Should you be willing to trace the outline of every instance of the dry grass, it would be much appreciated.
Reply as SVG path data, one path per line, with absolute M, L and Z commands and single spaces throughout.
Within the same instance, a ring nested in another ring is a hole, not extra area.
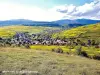
M 50 51 L 42 51 L 29 49 L 13 48 L 0 48 L 0 71 L 6 70 L 7 72 L 7 70 L 12 71 L 20 71 L 24 70 L 29 71 L 36 71 L 32 74 L 25 74 L 28 75 L 100 75 L 100 61 L 89 59 L 83 57 L 75 56 L 69 56 L 65 54 L 60 54 L 54 53 Z M 24 74 L 16 74 L 10 73 L 6 73 L 2 75 L 26 75 Z

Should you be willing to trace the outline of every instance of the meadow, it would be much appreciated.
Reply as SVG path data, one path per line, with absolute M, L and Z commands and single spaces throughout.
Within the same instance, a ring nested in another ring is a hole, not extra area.
M 92 46 L 86 46 L 88 47 L 82 46 L 82 51 L 85 51 L 89 57 L 90 58 L 87 58 L 83 56 L 78 56 L 77 53 L 77 48 L 80 46 L 68 45 L 41 45 L 37 44 L 39 45 L 30 45 L 28 50 L 24 47 L 17 47 L 19 46 L 14 47 L 10 46 L 9 48 L 8 46 L 2 47 L 1 45 L 0 50 L 0 75 L 100 75 L 100 62 L 99 60 L 89 59 L 95 56 L 100 56 L 100 48 L 95 48 L 97 47 L 90 45 Z M 60 39 L 65 38 L 77 38 L 86 43 L 87 38 L 88 39 L 94 40 L 97 42 L 95 43 L 100 42 L 100 24 L 96 24 L 92 25 L 84 26 L 81 27 L 73 28 L 69 30 L 65 30 L 58 33 L 53 34 L 52 37 L 55 38 L 59 37 Z M 21 26 L 8 26 L 4 27 L 0 27 L 0 37 L 7 37 L 5 38 L 11 37 L 17 33 L 15 32 L 29 32 L 29 34 L 35 34 L 43 32 L 47 30 L 59 30 L 60 28 L 45 27 L 41 27 Z M 63 52 L 64 53 L 59 53 L 51 51 L 54 49 L 57 50 L 60 48 Z M 32 73 L 26 72 L 28 71 L 32 71 Z M 3 72 L 6 71 L 10 71 L 6 73 Z M 74 48 L 71 48 L 72 47 Z
M 19 48 L 13 48 L 5 47 L 7 48 L 0 47 L 0 74 L 3 75 L 100 75 L 100 61 L 86 58 L 84 57 L 76 56 L 72 56 L 65 54 L 61 54 L 55 53 L 51 51 L 47 51 L 31 49 Z M 23 71 L 23 73 L 17 73 L 13 72 L 3 73 L 3 71 Z M 25 71 L 34 71 L 31 73 L 25 73 Z
M 88 39 L 92 39 L 97 41 L 100 42 L 100 23 L 96 24 L 94 24 L 83 26 L 78 27 L 69 29 L 70 30 L 65 30 L 63 31 L 52 35 L 53 38 L 59 37 L 60 38 L 77 38 L 84 41 Z
M 64 30 L 58 33 L 53 34 L 52 37 L 52 38 L 56 38 L 58 37 L 62 39 L 63 38 L 75 38 L 80 40 L 85 43 L 87 43 L 87 41 L 88 39 L 93 40 L 95 40 L 96 43 L 99 43 L 100 41 L 100 24 L 98 23 L 99 24 L 95 24 L 83 26 L 75 28 L 70 29 L 68 30 Z M 55 28 L 51 27 L 45 27 L 37 26 L 39 27 L 35 26 L 20 26 L 14 25 L 16 26 L 9 26 L 1 27 L 0 30 L 0 37 L 9 37 L 13 36 L 16 32 L 29 32 L 29 34 L 33 34 L 31 33 L 35 34 L 44 32 L 47 33 L 44 31 L 49 30 L 58 30 L 61 28 L 53 27 Z M 66 46 L 68 45 L 63 46 L 53 45 L 47 46 L 49 45 L 31 45 L 30 47 L 31 49 L 40 50 L 45 50 L 49 51 L 48 50 L 52 51 L 54 49 L 58 50 L 56 49 L 60 48 L 62 49 L 64 53 L 68 53 L 76 55 L 77 49 L 78 46 L 73 46 L 72 50 L 71 48 L 70 50 L 71 46 Z M 91 58 L 95 56 L 100 56 L 100 48 L 95 48 L 95 46 L 90 46 L 86 47 L 82 46 L 82 51 L 85 51 L 90 58 L 91 56 Z
M 44 45 L 33 45 L 29 47 L 32 49 L 44 51 L 52 51 L 54 48 L 56 50 L 60 48 L 61 50 L 62 48 L 63 52 L 67 54 L 68 53 L 71 55 L 77 55 L 77 50 L 78 46 L 77 46 L 72 49 L 70 49 L 70 46 L 58 46 L 54 45 L 50 46 Z M 100 54 L 100 49 L 99 48 L 91 47 L 84 47 L 83 45 L 82 50 L 83 51 L 85 51 L 90 58 L 91 58 L 97 55 L 99 56 Z
M 83 42 L 86 43 L 87 43 L 88 38 L 90 40 L 95 40 L 96 43 L 99 43 L 100 41 L 100 23 L 97 24 L 95 24 L 83 26 L 75 28 L 70 29 L 68 30 L 64 30 L 58 33 L 53 34 L 52 37 L 55 38 L 61 38 L 59 39 L 68 38 L 75 38 L 75 40 L 74 40 L 75 42 L 77 38 L 78 39 Z M 49 46 L 39 45 L 35 45 L 30 47 L 33 49 L 44 50 L 49 50 L 61 48 L 65 53 L 68 52 L 71 54 L 76 54 L 76 51 L 78 46 L 74 46 L 72 47 L 74 48 L 70 49 L 71 46 Z M 100 56 L 100 48 L 95 48 L 95 46 L 90 46 L 86 47 L 82 46 L 82 51 L 85 51 L 88 55 L 90 57 L 96 56 L 96 55 Z
M 15 25 L 11 25 L 13 26 L 8 26 L 0 27 L 0 37 L 6 37 L 4 38 L 11 37 L 14 35 L 15 35 L 16 32 L 30 32 L 28 33 L 33 34 L 42 33 L 43 31 L 50 30 L 59 30 L 60 28 L 55 27 L 51 28 L 53 27 L 49 27 L 37 26 L 27 26 L 19 25 L 21 26 Z

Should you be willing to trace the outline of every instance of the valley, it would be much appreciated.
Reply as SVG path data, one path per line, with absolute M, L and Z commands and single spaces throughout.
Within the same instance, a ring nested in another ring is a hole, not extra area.
M 0 44 L 1 48 L 2 46 L 7 47 L 22 47 L 34 49 L 41 50 L 50 50 L 54 52 L 61 53 L 66 53 L 70 55 L 74 54 L 75 55 L 81 55 L 85 57 L 96 59 L 100 60 L 100 25 L 98 22 L 97 24 L 87 25 L 79 27 L 69 29 L 65 30 L 64 28 L 64 30 L 58 27 L 46 27 L 38 26 L 40 27 L 34 26 L 9 26 L 1 27 L 0 30 L 1 31 L 0 34 L 1 37 L 0 42 L 1 42 Z
M 100 0 L 0 0 L 0 10 L 1 8 L 0 15 L 0 75 L 100 75 Z
M 32 26 L 17 25 L 7 26 L 0 27 L 0 74 L 7 75 L 12 75 L 16 74 L 16 70 L 18 75 L 67 75 L 100 75 L 100 23 L 95 23 L 97 24 L 86 25 L 77 27 L 69 28 L 56 27 Z M 4 73 L 5 71 L 9 71 L 9 73 Z M 32 71 L 32 73 L 28 73 L 27 71 Z

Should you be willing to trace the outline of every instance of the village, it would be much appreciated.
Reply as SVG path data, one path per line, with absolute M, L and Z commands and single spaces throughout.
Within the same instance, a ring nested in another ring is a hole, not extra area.
M 70 46 L 74 45 L 75 46 L 79 45 L 84 46 L 95 46 L 95 48 L 100 48 L 100 42 L 95 42 L 95 40 L 93 40 L 87 39 L 87 42 L 86 43 L 81 40 L 80 40 L 77 38 L 62 38 L 62 39 L 58 37 L 56 38 L 52 38 L 51 35 L 47 35 L 37 34 L 31 34 L 31 35 L 26 32 L 20 32 L 22 33 L 17 33 L 11 38 L 0 38 L 0 46 L 5 46 L 3 47 L 8 46 L 12 46 L 12 47 L 16 46 L 14 47 L 18 46 L 16 47 L 25 46 L 27 48 L 29 48 L 30 45 L 55 45 L 62 46 L 66 45 Z

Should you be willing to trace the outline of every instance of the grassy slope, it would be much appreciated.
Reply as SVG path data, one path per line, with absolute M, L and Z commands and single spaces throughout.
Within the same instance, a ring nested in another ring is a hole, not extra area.
M 10 26 L 0 27 L 0 37 L 7 37 L 11 36 L 15 34 L 15 32 L 26 32 L 35 33 L 39 33 L 45 30 L 49 30 L 60 29 L 55 27 L 56 28 L 52 27 L 54 28 L 51 27 L 45 27 L 37 26 L 39 27 L 33 26 L 19 26 L 15 25 L 17 26 Z
M 77 46 L 72 49 L 68 49 L 71 47 L 67 46 L 57 46 L 51 45 L 53 46 L 41 45 L 34 45 L 30 46 L 31 49 L 40 50 L 44 51 L 44 50 L 48 51 L 52 51 L 52 49 L 58 50 L 56 49 L 61 48 L 62 49 L 64 53 L 69 52 L 71 54 L 72 54 L 76 55 L 77 53 L 76 54 L 77 51 L 76 50 L 78 46 Z M 91 47 L 82 47 L 82 51 L 85 51 L 88 55 L 90 57 L 97 56 L 95 55 L 100 55 L 100 49 L 99 48 Z
M 40 74 L 29 74 L 32 75 L 100 75 L 100 61 L 92 60 L 93 59 L 88 59 L 83 57 L 73 56 L 69 56 L 65 54 L 66 55 L 62 54 L 59 54 L 53 53 L 49 51 L 42 51 L 29 49 L 13 48 L 0 48 L 0 71 L 6 70 L 6 71 L 10 70 L 8 71 L 20 71 L 24 70 L 31 71 L 36 71 Z M 16 74 L 8 73 L 6 74 L 2 74 L 5 75 L 14 75 Z M 23 74 L 19 74 L 17 75 L 21 75 Z
M 96 42 L 100 42 L 100 24 L 98 24 L 100 23 L 96 24 L 85 26 L 74 28 L 69 30 L 65 30 L 59 33 L 54 34 L 53 36 L 54 38 L 58 36 L 61 38 L 65 37 L 69 38 L 74 37 L 79 37 L 77 38 L 84 42 L 87 42 L 88 39 L 94 39 Z M 31 46 L 32 49 L 46 50 L 50 50 L 59 48 L 59 47 L 65 52 L 75 53 L 77 48 L 76 46 L 74 49 L 70 50 L 69 47 L 65 46 L 49 46 L 37 45 L 39 46 L 35 45 L 37 46 Z M 87 54 L 91 57 L 96 55 L 100 55 L 100 49 L 99 48 L 91 47 L 82 47 L 83 52 L 84 51 L 86 51 Z
M 52 51 L 52 49 L 56 49 L 61 48 L 65 53 L 71 51 L 68 49 L 70 48 L 66 46 L 62 46 L 50 45 L 52 46 L 44 45 L 33 45 L 29 47 L 32 49 L 39 50 L 40 50 Z M 74 50 L 70 50 L 73 52 L 75 52 L 75 49 L 72 49 Z
M 70 38 L 74 38 L 72 37 L 79 39 L 84 42 L 87 43 L 88 38 L 89 39 L 97 41 L 95 42 L 100 42 L 100 23 L 96 24 L 95 24 L 84 26 L 79 27 L 70 29 L 71 30 L 65 30 L 59 33 L 54 34 L 53 36 L 54 38 L 58 37 L 63 38 L 63 37 Z M 98 48 L 99 49 L 92 47 L 82 47 L 82 50 L 86 51 L 89 56 L 100 55 L 100 49 Z
M 100 23 L 99 23 L 97 24 L 96 24 L 84 26 L 79 27 L 70 29 L 71 30 L 65 30 L 59 33 L 53 35 L 54 38 L 58 36 L 61 38 L 65 37 L 68 38 L 75 37 L 79 37 L 83 40 L 88 38 L 93 39 L 100 41 Z

